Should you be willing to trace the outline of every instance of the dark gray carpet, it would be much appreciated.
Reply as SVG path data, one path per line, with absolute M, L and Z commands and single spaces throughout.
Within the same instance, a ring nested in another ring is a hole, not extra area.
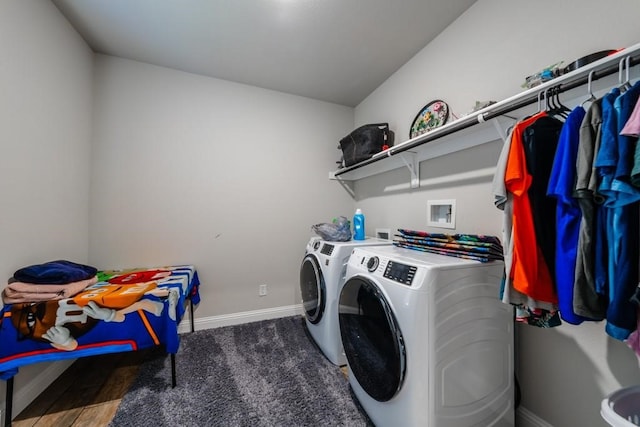
M 353 400 L 347 380 L 338 367 L 327 361 L 307 335 L 303 320 L 298 316 L 241 325 L 199 331 L 181 336 L 181 345 L 177 357 L 177 386 L 171 389 L 170 357 L 165 355 L 156 355 L 143 363 L 138 377 L 123 399 L 110 426 L 265 426 L 367 426 L 372 425 Z

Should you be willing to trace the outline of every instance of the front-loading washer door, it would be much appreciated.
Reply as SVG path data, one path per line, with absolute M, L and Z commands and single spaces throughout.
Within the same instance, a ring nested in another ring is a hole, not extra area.
M 313 324 L 317 324 L 321 319 L 325 308 L 326 290 L 324 279 L 319 263 L 316 257 L 312 255 L 307 255 L 303 260 L 300 271 L 300 288 L 306 319 Z
M 405 376 L 406 354 L 403 337 L 392 309 L 376 283 L 362 276 L 354 276 L 346 281 L 341 292 L 339 302 L 339 323 L 342 342 L 351 373 L 366 393 L 376 400 L 382 402 L 387 401 L 394 397 L 401 388 Z

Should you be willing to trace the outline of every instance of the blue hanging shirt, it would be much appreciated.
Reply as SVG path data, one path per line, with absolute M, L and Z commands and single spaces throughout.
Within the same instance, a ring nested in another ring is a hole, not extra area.
M 607 228 L 609 209 L 605 207 L 612 194 L 610 190 L 617 161 L 617 149 L 615 145 L 617 130 L 617 119 L 614 107 L 615 100 L 620 94 L 619 88 L 615 88 L 602 98 L 601 106 L 602 110 L 601 141 L 599 151 L 595 153 L 594 166 L 600 179 L 600 184 L 594 197 L 594 201 L 601 205 L 596 211 L 594 244 L 595 248 L 595 264 L 594 269 L 596 292 L 602 295 L 607 295 L 609 291 L 608 262 Z
M 569 114 L 561 131 L 547 190 L 548 196 L 557 198 L 556 211 L 556 225 L 555 276 L 558 298 L 558 306 L 562 320 L 572 324 L 579 324 L 588 319 L 574 313 L 573 306 L 573 291 L 575 279 L 575 271 L 580 224 L 582 214 L 578 202 L 572 195 L 576 178 L 576 165 L 580 134 L 580 128 L 586 113 L 583 107 L 578 106 Z
M 604 211 L 608 211 L 607 216 L 608 275 L 609 279 L 609 304 L 607 315 L 606 333 L 615 339 L 624 340 L 637 328 L 637 306 L 631 301 L 638 282 L 640 247 L 638 240 L 640 219 L 637 200 L 640 193 L 628 184 L 634 148 L 633 141 L 629 137 L 619 135 L 640 96 L 640 82 L 616 98 L 614 102 L 614 111 L 616 136 L 613 142 L 617 150 L 617 162 L 613 171 L 610 189 Z
M 631 177 L 633 166 L 637 138 L 621 134 L 622 130 L 635 106 L 640 95 L 640 80 L 615 100 L 614 105 L 618 118 L 617 123 L 617 161 L 613 180 L 610 189 L 616 193 L 616 199 L 613 203 L 614 206 L 622 206 L 637 202 L 640 198 L 640 189 L 631 184 Z

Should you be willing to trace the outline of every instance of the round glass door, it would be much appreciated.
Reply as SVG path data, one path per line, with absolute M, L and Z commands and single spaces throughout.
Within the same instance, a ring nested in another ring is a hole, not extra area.
M 325 285 L 322 273 L 316 257 L 309 255 L 303 259 L 300 271 L 300 288 L 306 319 L 313 324 L 317 323 L 321 320 L 325 305 Z
M 387 401 L 394 397 L 402 386 L 405 373 L 406 355 L 403 337 L 390 306 L 376 284 L 362 277 L 355 276 L 349 279 L 343 286 L 339 301 L 339 319 L 341 338 L 351 372 L 365 392 L 377 401 Z

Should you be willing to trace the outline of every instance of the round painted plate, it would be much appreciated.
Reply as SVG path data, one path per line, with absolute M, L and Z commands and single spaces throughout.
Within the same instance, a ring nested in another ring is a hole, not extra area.
M 449 117 L 449 107 L 444 101 L 438 100 L 432 101 L 422 108 L 415 118 L 410 129 L 410 138 L 413 138 L 425 133 L 446 123 Z

